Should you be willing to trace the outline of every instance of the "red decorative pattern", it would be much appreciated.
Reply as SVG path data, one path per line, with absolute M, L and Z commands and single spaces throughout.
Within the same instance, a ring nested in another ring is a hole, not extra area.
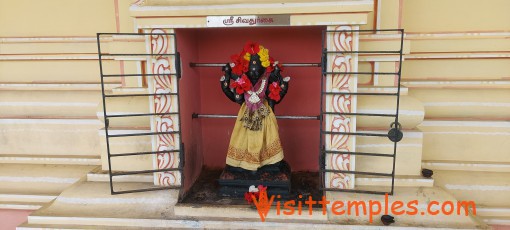
M 339 31 L 332 34 L 332 47 L 328 47 L 328 50 L 337 51 L 353 51 L 353 32 L 349 31 L 353 28 L 349 26 L 339 26 L 334 29 Z M 352 95 L 332 95 L 326 102 L 333 112 L 348 113 L 352 112 Z M 331 65 L 331 72 L 352 72 L 353 65 L 352 56 L 339 53 L 329 58 Z M 327 90 L 333 92 L 351 92 L 350 84 L 351 74 L 335 74 L 330 76 L 331 82 Z M 353 175 L 341 173 L 329 173 L 328 181 L 325 183 L 331 188 L 340 188 L 345 189 L 353 187 Z M 327 163 L 329 169 L 338 170 L 351 170 L 351 155 L 343 154 L 330 154 L 327 159 Z M 352 125 L 351 120 L 348 116 L 342 115 L 331 115 L 329 125 L 326 129 L 335 132 L 351 132 Z M 329 135 L 329 139 L 327 139 L 329 150 L 340 151 L 351 151 L 350 142 L 351 136 L 336 134 L 334 135 Z
M 152 74 L 159 74 L 153 77 L 152 92 L 158 94 L 176 92 L 174 86 L 175 76 L 170 75 L 171 71 L 170 60 L 169 56 L 158 55 L 152 57 Z M 151 50 L 152 54 L 165 54 L 171 52 L 170 47 L 169 35 L 157 34 L 160 33 L 166 33 L 166 31 L 161 29 L 153 29 L 151 39 Z M 153 97 L 153 112 L 158 113 L 167 113 L 176 110 L 174 102 L 171 95 L 157 95 Z M 179 146 L 177 134 L 161 134 L 156 136 L 156 151 L 161 151 L 178 149 Z M 177 130 L 178 125 L 171 115 L 154 116 L 154 132 L 169 132 Z M 159 153 L 156 155 L 157 169 L 176 168 L 179 162 L 177 153 Z M 180 184 L 179 178 L 176 172 L 158 172 L 156 184 L 165 186 Z

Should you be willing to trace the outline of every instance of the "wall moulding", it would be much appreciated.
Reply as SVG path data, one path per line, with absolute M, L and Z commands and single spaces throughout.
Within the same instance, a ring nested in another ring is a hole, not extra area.
M 406 32 L 406 39 L 414 40 L 429 39 L 470 39 L 491 38 L 505 38 L 510 36 L 510 32 L 506 31 L 467 31 L 465 32 Z
M 323 25 L 359 25 L 366 24 L 367 20 L 367 13 L 336 13 L 334 14 L 317 14 L 295 15 L 290 15 L 290 26 L 300 26 Z M 207 28 L 207 16 L 199 16 L 185 17 L 181 16 L 175 17 L 155 15 L 150 17 L 136 17 L 136 24 L 139 29 L 152 28 Z
M 83 36 L 84 37 L 1 37 L 0 39 L 0 43 L 53 43 L 74 42 L 82 43 L 85 42 L 92 43 L 96 43 L 96 37 L 94 36 L 87 37 Z
M 288 1 L 281 1 L 278 3 L 271 2 L 266 0 L 258 3 L 247 4 L 241 1 L 226 1 L 221 4 L 211 1 L 138 1 L 130 7 L 131 15 L 137 17 L 160 16 L 185 16 L 208 15 L 232 15 L 233 12 L 238 15 L 265 14 L 295 14 L 318 13 L 333 13 L 362 12 L 367 13 L 373 11 L 373 0 L 351 1 L 353 0 L 335 1 L 307 2 L 300 0 Z

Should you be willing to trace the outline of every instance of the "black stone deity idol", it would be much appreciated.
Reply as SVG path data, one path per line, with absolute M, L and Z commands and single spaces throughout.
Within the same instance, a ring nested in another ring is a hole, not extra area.
M 288 90 L 290 77 L 281 78 L 282 66 L 270 56 L 268 49 L 256 43 L 248 42 L 240 54 L 230 56 L 233 62 L 225 65 L 223 69 L 225 75 L 220 80 L 222 90 L 230 100 L 241 105 L 231 137 L 226 160 L 226 169 L 222 175 L 222 179 L 243 177 L 243 175 L 257 181 L 264 180 L 264 177 L 285 177 L 290 176 L 290 169 L 283 159 L 283 151 L 280 141 L 277 122 L 274 113 L 274 106 L 282 101 Z

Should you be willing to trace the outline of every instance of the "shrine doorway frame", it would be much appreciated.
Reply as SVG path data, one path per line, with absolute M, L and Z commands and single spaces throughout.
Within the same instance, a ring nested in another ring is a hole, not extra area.
M 313 15 L 291 14 L 291 21 L 289 26 L 326 26 L 328 32 L 334 32 L 324 36 L 327 51 L 337 52 L 333 55 L 325 55 L 323 62 L 332 66 L 323 66 L 323 72 L 331 72 L 337 68 L 344 68 L 350 70 L 347 72 L 357 72 L 359 35 L 354 31 L 359 31 L 359 26 L 366 23 L 366 15 L 347 13 L 334 13 L 330 14 L 317 14 Z M 176 54 L 175 37 L 158 36 L 153 34 L 175 34 L 175 29 L 184 28 L 207 28 L 206 16 L 198 17 L 181 17 L 159 18 L 141 17 L 136 19 L 138 35 L 144 34 L 151 35 L 149 40 L 146 40 L 147 55 L 159 54 L 159 58 L 151 58 L 146 64 L 155 65 L 164 64 L 163 68 L 155 68 L 158 72 L 154 72 L 147 67 L 142 74 L 164 75 L 179 70 L 179 55 L 170 55 Z M 129 192 L 136 192 L 170 188 L 178 188 L 182 190 L 184 181 L 182 169 L 184 164 L 184 150 L 180 140 L 180 133 L 168 133 L 174 138 L 173 145 L 152 137 L 153 162 L 154 184 L 157 188 L 143 189 Z M 338 155 L 348 155 L 340 160 L 334 157 L 324 157 L 320 160 L 323 166 L 324 177 L 321 179 L 326 191 L 344 191 L 365 192 L 354 190 L 354 173 L 348 175 L 348 172 L 354 172 L 354 154 L 335 154 Z M 356 131 L 356 118 L 350 119 L 332 114 L 324 120 L 324 138 L 329 139 L 324 146 L 320 146 L 319 151 L 325 153 L 329 151 L 346 150 L 351 153 L 355 153 L 356 135 L 350 135 L 346 132 L 334 133 L 340 129 L 348 130 L 352 133 Z M 350 92 L 357 92 L 357 80 L 347 73 L 341 81 L 343 85 L 333 84 L 333 78 L 325 79 L 325 89 L 330 92 L 346 90 Z M 341 112 L 336 109 L 349 107 L 348 113 L 356 113 L 356 102 L 357 98 L 355 94 L 339 102 L 335 102 L 326 106 L 326 111 Z M 161 99 L 153 97 L 149 99 L 151 107 L 156 107 L 164 108 L 160 111 L 150 111 L 154 113 L 173 113 L 178 107 L 178 91 L 175 95 L 169 95 L 168 100 L 172 101 L 176 100 L 177 107 L 160 106 Z M 168 91 L 165 84 L 153 79 L 147 79 L 149 93 L 153 96 L 159 91 Z M 151 132 L 158 133 L 168 131 L 162 129 L 161 121 L 156 118 L 151 118 Z M 168 170 L 163 162 L 178 162 L 179 170 Z M 177 75 L 170 75 L 171 83 L 178 89 L 178 83 Z M 157 152 L 163 150 L 180 150 L 173 152 Z M 325 100 L 333 101 L 333 97 L 326 96 Z M 394 178 L 394 168 L 391 176 Z M 172 66 L 168 63 L 177 63 Z M 180 127 L 180 118 L 177 123 Z M 391 194 L 393 192 L 393 180 Z

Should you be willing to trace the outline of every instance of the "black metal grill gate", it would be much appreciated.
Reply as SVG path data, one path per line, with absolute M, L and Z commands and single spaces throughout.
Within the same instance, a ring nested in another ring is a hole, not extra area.
M 320 172 L 323 191 L 334 191 L 373 194 L 382 195 L 386 194 L 393 195 L 394 191 L 397 144 L 402 138 L 401 126 L 399 122 L 400 83 L 401 79 L 402 61 L 404 38 L 404 29 L 388 29 L 386 30 L 327 30 L 323 31 L 322 42 L 322 54 L 321 101 L 320 130 L 320 152 L 319 156 Z M 399 56 L 399 68 L 397 72 L 328 72 L 327 69 L 328 54 L 338 54 L 398 54 Z M 400 50 L 390 51 L 361 51 L 357 50 L 347 51 L 332 51 L 327 49 L 326 40 L 329 33 L 340 33 L 338 32 L 377 34 L 383 36 L 388 34 L 379 34 L 380 32 L 389 33 L 394 36 L 396 31 L 400 38 Z M 325 86 L 324 81 L 327 76 L 336 74 L 361 75 L 376 75 L 398 76 L 397 85 L 397 93 L 350 92 L 331 92 L 325 91 Z M 327 95 L 351 95 L 355 96 L 362 95 L 391 97 L 395 97 L 396 109 L 394 114 L 338 112 L 325 111 L 324 104 L 324 97 Z M 387 125 L 391 128 L 387 134 L 366 132 L 333 132 L 324 130 L 324 117 L 328 115 L 348 116 L 395 117 L 394 122 Z M 324 145 L 325 135 L 369 136 L 380 137 L 387 137 L 393 144 L 393 153 L 391 154 L 360 152 L 356 151 L 344 151 L 326 150 Z M 393 159 L 392 171 L 387 173 L 350 170 L 335 170 L 326 168 L 326 154 L 339 154 L 354 155 L 376 157 L 389 157 Z M 336 173 L 362 175 L 384 177 L 391 177 L 391 191 L 375 191 L 352 188 L 336 188 L 328 187 L 325 183 L 326 173 Z
M 101 38 L 108 36 L 130 36 L 134 37 L 145 36 L 173 36 L 174 46 L 176 41 L 174 33 L 97 33 L 97 42 L 101 82 L 102 92 L 103 114 L 105 121 L 106 144 L 108 157 L 109 175 L 111 194 L 118 194 L 140 192 L 169 189 L 177 189 L 181 188 L 183 181 L 183 176 L 184 154 L 183 144 L 181 143 L 179 149 L 160 151 L 134 152 L 126 153 L 118 153 L 112 154 L 110 150 L 110 138 L 117 138 L 139 136 L 145 136 L 171 134 L 178 135 L 180 140 L 181 133 L 180 122 L 180 106 L 177 102 L 177 112 L 161 113 L 139 113 L 115 115 L 107 113 L 107 102 L 106 98 L 119 97 L 146 97 L 149 101 L 149 97 L 160 96 L 176 96 L 179 102 L 179 82 L 177 81 L 176 92 L 168 93 L 136 94 L 117 94 L 109 95 L 105 94 L 104 78 L 129 77 L 153 77 L 160 76 L 169 77 L 176 76 L 178 80 L 181 74 L 180 71 L 180 56 L 178 52 L 172 53 L 162 53 L 158 54 L 150 53 L 103 53 L 101 49 Z M 103 61 L 108 57 L 151 57 L 154 56 L 175 56 L 175 73 L 156 74 L 140 73 L 116 74 L 104 74 Z M 168 116 L 177 115 L 179 118 L 178 131 L 160 132 L 151 132 L 139 133 L 139 132 L 119 134 L 109 134 L 109 120 L 113 118 L 138 117 L 145 116 Z M 124 157 L 146 155 L 151 155 L 165 153 L 173 153 L 178 151 L 180 159 L 178 167 L 147 170 L 120 172 L 112 172 L 112 161 L 117 157 Z M 115 191 L 113 177 L 119 176 L 143 174 L 162 172 L 169 172 L 172 171 L 180 171 L 180 185 L 172 186 L 153 186 L 145 188 L 127 190 Z

